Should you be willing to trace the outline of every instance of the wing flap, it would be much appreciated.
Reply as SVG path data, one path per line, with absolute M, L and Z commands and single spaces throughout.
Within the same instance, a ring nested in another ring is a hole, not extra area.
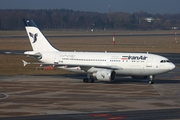
M 46 63 L 36 62 L 27 62 L 24 60 L 22 60 L 23 64 L 23 66 L 25 66 L 29 64 L 37 64 L 41 66 L 46 66 L 55 65 L 53 64 Z

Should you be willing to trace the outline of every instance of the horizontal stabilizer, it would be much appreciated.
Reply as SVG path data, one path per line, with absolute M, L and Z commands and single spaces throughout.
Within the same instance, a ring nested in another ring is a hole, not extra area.
M 41 66 L 47 66 L 52 65 L 54 64 L 49 64 L 38 62 L 27 62 L 23 60 L 22 59 L 23 65 L 24 66 L 26 66 L 28 64 L 39 64 Z
M 23 66 L 26 66 L 28 63 L 26 61 L 22 60 L 23 64 Z
M 27 62 L 23 60 L 22 59 L 23 65 L 24 66 L 26 66 L 28 64 L 38 64 L 42 65 L 44 63 L 38 62 Z
M 15 55 L 24 55 L 23 51 L 16 51 L 18 52 L 12 51 L 8 51 L 6 52 L 2 52 L 2 54 Z
M 30 57 L 34 57 L 36 59 L 40 60 L 42 58 L 42 54 L 39 52 L 31 51 L 28 51 L 24 52 L 24 54 L 30 56 Z
M 39 57 L 43 55 L 39 52 L 31 51 L 27 51 L 23 53 L 26 55 L 35 56 L 39 56 Z

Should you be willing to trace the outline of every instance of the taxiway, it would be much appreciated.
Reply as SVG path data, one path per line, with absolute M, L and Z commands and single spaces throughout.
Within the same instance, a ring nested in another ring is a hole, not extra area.
M 98 119 L 102 120 L 107 119 L 135 120 L 144 119 L 144 120 L 153 119 L 180 119 L 180 81 L 179 54 L 171 55 L 173 54 L 163 54 L 176 64 L 176 68 L 169 73 L 157 76 L 155 79 L 155 84 L 151 85 L 146 81 L 132 79 L 129 77 L 122 77 L 118 76 L 116 83 L 102 83 L 98 82 L 94 83 L 83 83 L 82 80 L 86 75 L 82 74 L 58 75 L 27 75 L 5 76 L 0 76 L 0 120 L 31 119 L 94 119 Z

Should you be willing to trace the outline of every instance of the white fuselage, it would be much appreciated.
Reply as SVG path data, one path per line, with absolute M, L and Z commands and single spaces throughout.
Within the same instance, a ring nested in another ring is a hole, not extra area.
M 156 75 L 160 74 L 165 73 L 175 68 L 175 65 L 168 60 L 167 58 L 157 55 L 153 54 L 137 53 L 117 53 L 97 52 L 64 52 L 59 51 L 55 52 L 41 52 L 42 56 L 41 62 L 52 64 L 59 65 L 59 69 L 60 68 L 76 72 L 86 72 L 91 73 L 95 72 L 100 69 L 104 69 L 107 67 L 109 70 L 110 68 L 114 69 L 117 74 L 127 75 L 134 76 L 141 76 Z M 84 69 L 82 71 L 81 67 L 82 68 Z
M 153 84 L 153 79 L 155 75 L 161 74 L 170 71 L 175 68 L 175 65 L 168 60 L 167 58 L 157 55 L 153 54 L 137 53 L 120 53 L 98 52 L 65 52 L 59 51 L 50 44 L 49 42 L 41 32 L 33 21 L 34 20 L 24 19 L 25 26 L 33 51 L 28 51 L 23 54 L 25 54 L 33 57 L 43 62 L 42 65 L 54 65 L 54 66 L 59 68 L 76 72 L 86 72 L 88 77 L 83 79 L 83 82 L 94 82 L 94 78 L 100 81 L 114 81 L 116 77 L 116 74 L 127 75 L 134 77 L 143 77 L 141 78 L 149 77 L 150 80 L 149 83 Z M 25 61 L 24 64 L 28 64 Z

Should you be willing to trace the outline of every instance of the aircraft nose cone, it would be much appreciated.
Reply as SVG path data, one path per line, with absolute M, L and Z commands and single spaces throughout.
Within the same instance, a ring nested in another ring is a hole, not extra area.
M 172 63 L 169 67 L 170 70 L 173 70 L 175 67 L 176 66 Z

